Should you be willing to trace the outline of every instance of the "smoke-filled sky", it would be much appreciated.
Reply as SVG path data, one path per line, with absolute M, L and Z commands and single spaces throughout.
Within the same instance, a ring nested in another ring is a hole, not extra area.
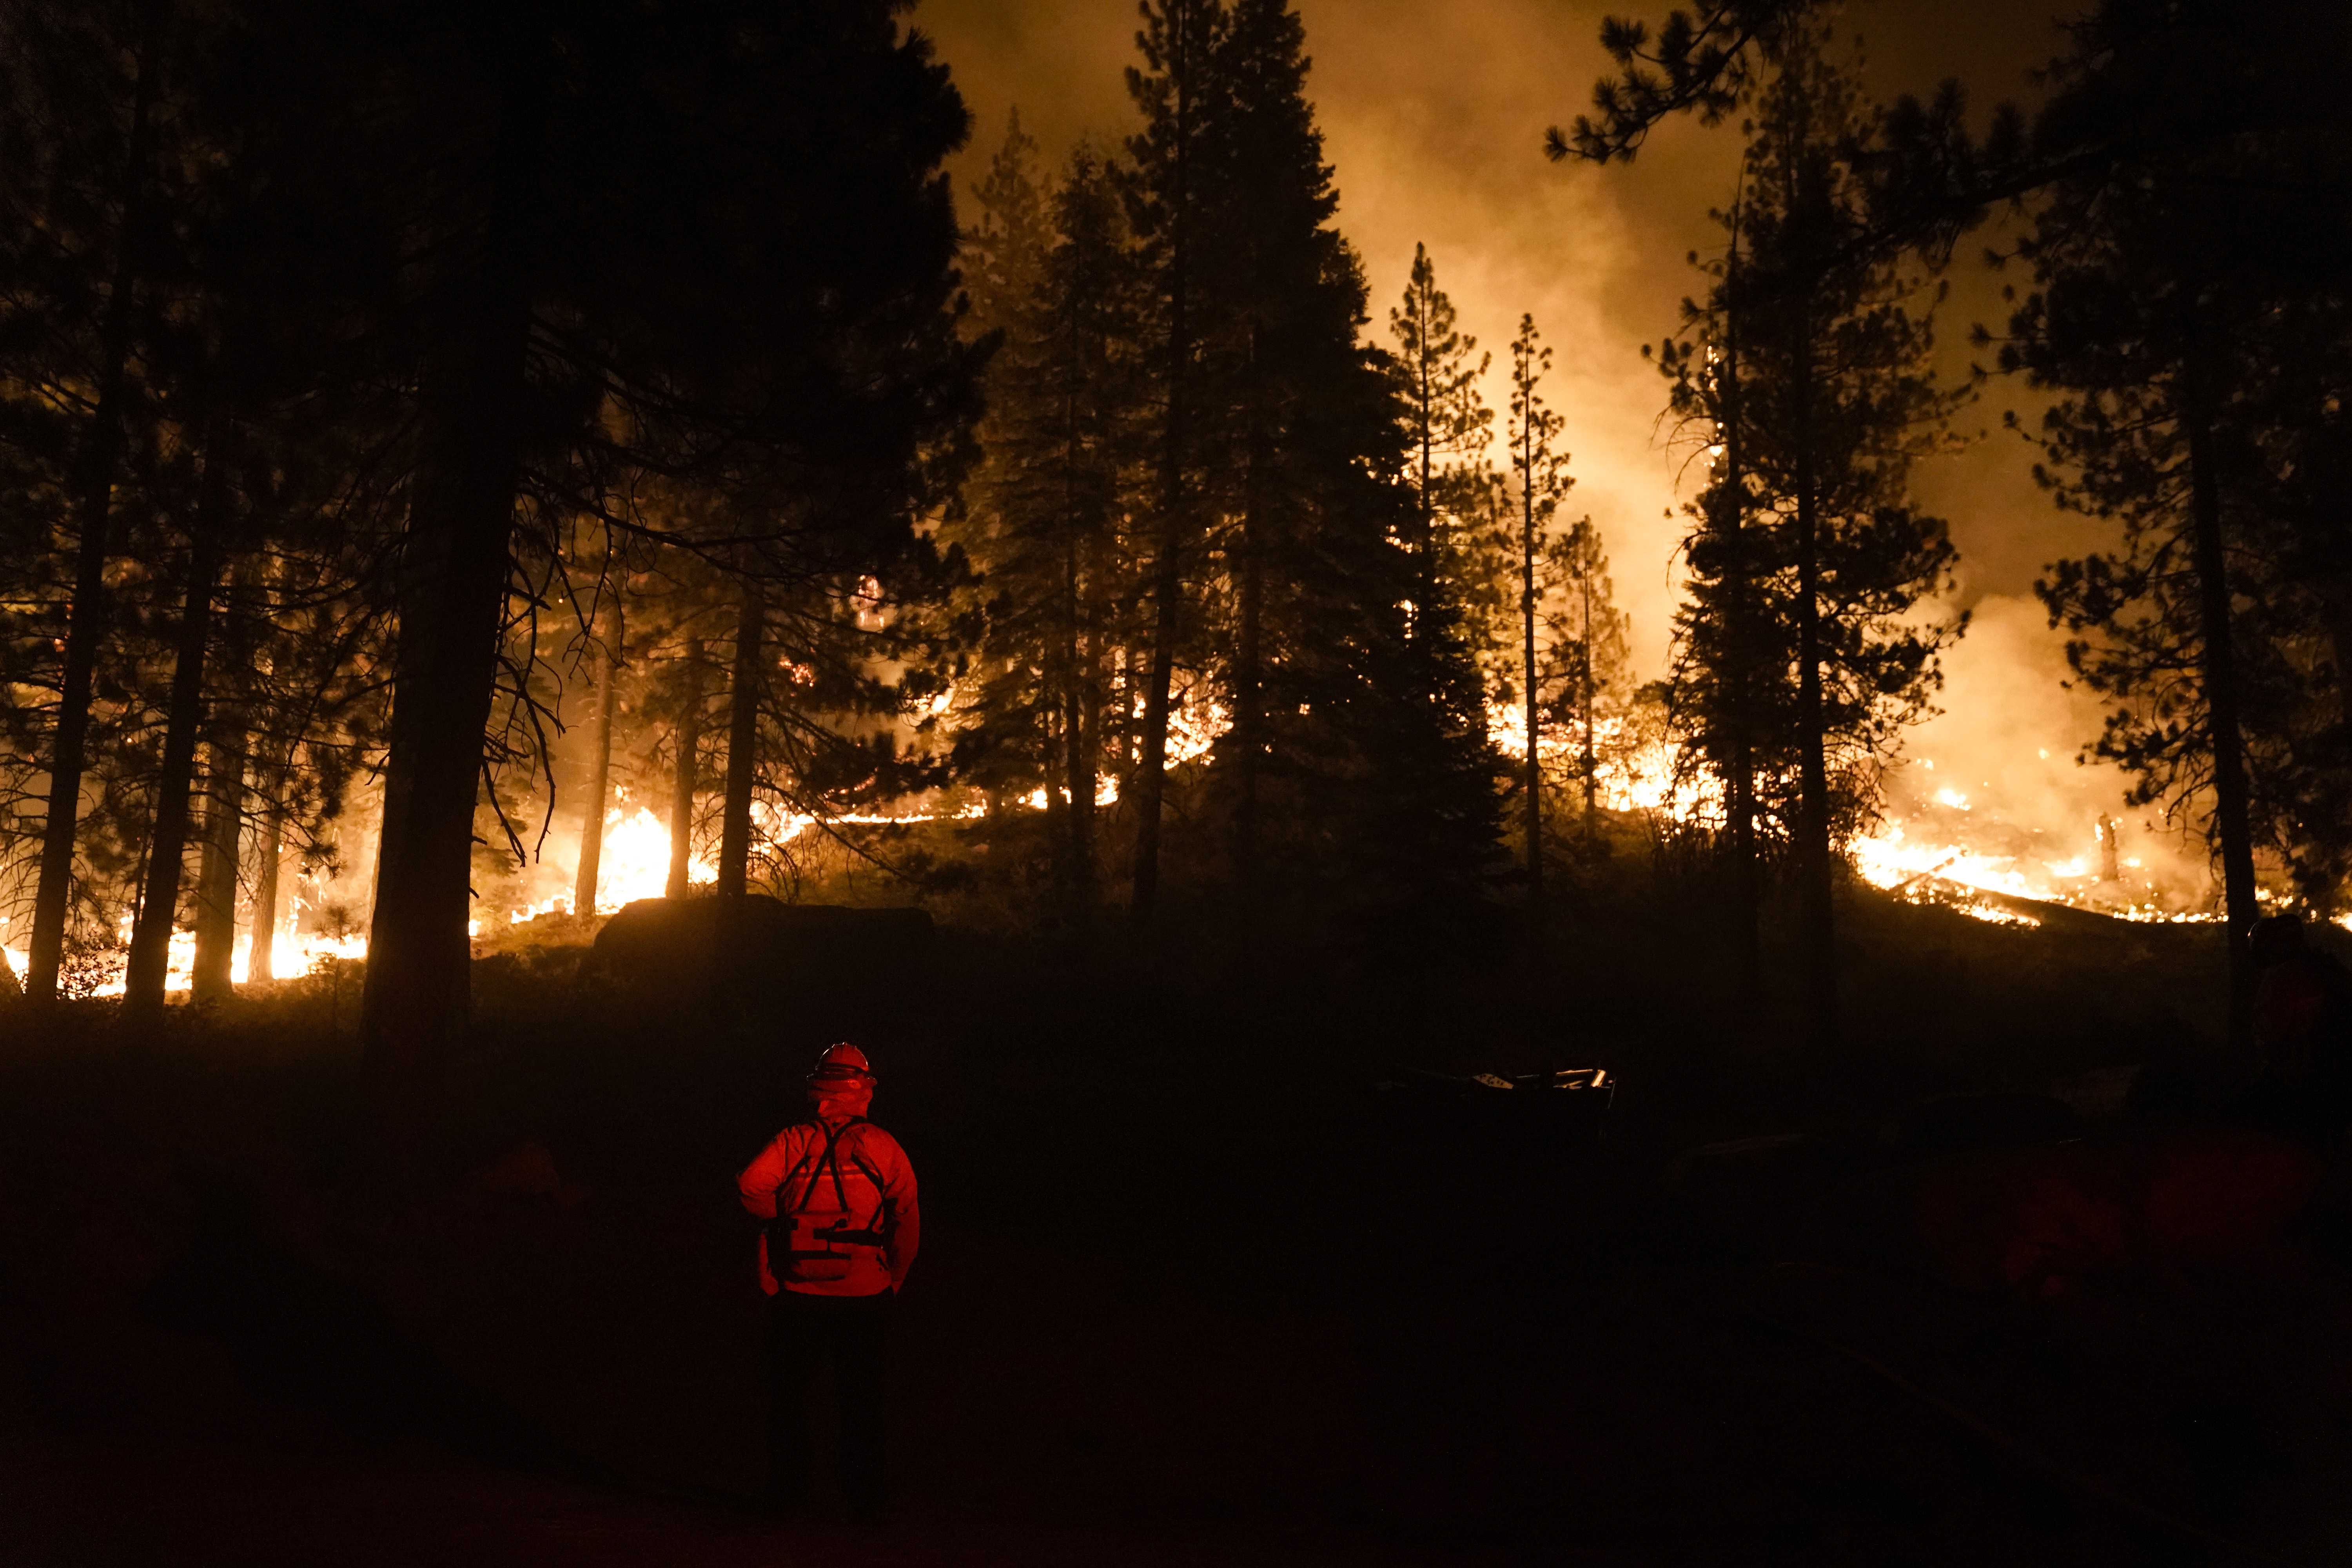
M 1639 349 L 1674 331 L 1680 300 L 1698 284 L 1686 256 L 1721 245 L 1707 211 L 1728 197 L 1738 128 L 1669 121 L 1630 165 L 1549 164 L 1539 151 L 1543 130 L 1582 110 L 1609 63 L 1596 39 L 1606 11 L 1659 18 L 1664 0 L 1297 0 L 1314 64 L 1308 85 L 1341 197 L 1339 223 L 1363 259 L 1372 293 L 1371 333 L 1385 342 L 1387 311 L 1402 292 L 1416 243 L 1425 243 L 1468 331 L 1502 363 L 1521 312 L 1532 312 L 1555 356 L 1548 399 L 1563 415 L 1577 481 L 1567 515 L 1591 512 L 1609 543 L 1618 603 L 1633 616 L 1636 658 L 1645 678 L 1664 668 L 1687 457 L 1659 422 L 1665 385 Z M 2065 832 L 2116 801 L 2122 783 L 2108 770 L 2077 771 L 2071 758 L 2096 729 L 2096 704 L 2060 689 L 2062 647 L 2030 595 L 2033 577 L 2049 560 L 2100 544 L 2104 529 L 2059 514 L 2029 479 L 2030 450 L 1999 427 L 2001 410 L 2032 405 L 2026 389 L 1995 379 L 1958 426 L 1990 434 L 1963 455 L 1929 461 L 1916 476 L 1921 502 L 1949 520 L 1960 553 L 1961 603 L 1976 611 L 1980 631 L 1948 656 L 1947 712 L 1912 737 L 1912 755 L 1943 758 L 1941 778 L 2012 775 L 2017 814 Z M 1137 123 L 1122 83 L 1139 24 L 1132 0 L 921 0 L 913 23 L 934 38 L 977 116 L 978 129 L 960 170 L 975 173 L 1003 139 L 1007 112 L 1016 106 L 1050 165 L 1082 135 L 1115 151 Z M 1868 83 L 1880 96 L 1928 91 L 1948 76 L 1966 83 L 1978 124 L 1998 100 L 2033 100 L 2032 71 L 2063 47 L 2052 16 L 2067 0 L 1980 0 L 1965 6 L 1910 0 L 1862 0 L 1844 17 L 1864 43 Z M 1971 238 L 1951 273 L 1952 297 L 1938 316 L 1939 363 L 1947 378 L 1966 377 L 1970 324 L 2000 325 L 2000 281 L 1977 260 L 1992 235 Z M 1499 375 L 1487 400 L 1504 405 Z

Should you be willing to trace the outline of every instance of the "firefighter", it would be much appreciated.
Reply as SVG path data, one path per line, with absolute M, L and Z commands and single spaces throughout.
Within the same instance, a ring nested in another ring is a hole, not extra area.
M 828 1047 L 806 1079 L 812 1119 L 784 1129 L 740 1174 L 739 1186 L 744 1207 L 765 1221 L 760 1248 L 760 1281 L 770 1297 L 769 1505 L 777 1511 L 792 1511 L 810 1502 L 814 1385 L 821 1363 L 831 1362 L 839 1402 L 839 1476 L 843 1497 L 853 1520 L 878 1523 L 890 1502 L 885 1456 L 884 1387 L 887 1330 L 893 1302 L 917 1251 L 919 1222 L 915 1175 L 898 1142 L 865 1118 L 877 1079 L 865 1053 L 854 1044 Z

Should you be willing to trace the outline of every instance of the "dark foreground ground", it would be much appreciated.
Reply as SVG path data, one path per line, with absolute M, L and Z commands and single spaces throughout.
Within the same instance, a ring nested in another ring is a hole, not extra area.
M 2328 1247 L 2298 1234 L 2202 1271 L 1978 1297 L 1937 1286 L 1870 1198 L 1979 1143 L 2051 1135 L 2031 1103 L 1991 1102 L 1975 1123 L 1905 1110 L 1938 1096 L 2066 1084 L 2080 1133 L 2147 1119 L 2106 1067 L 2194 1058 L 2208 975 L 2195 933 L 1999 931 L 1941 912 L 1884 909 L 1856 919 L 1858 1045 L 1832 1060 L 1799 1059 L 1765 1017 L 1743 1021 L 1649 933 L 1618 952 L 1596 931 L 1534 988 L 1510 968 L 1402 996 L 1391 973 L 1231 984 L 1176 966 L 1110 985 L 1101 965 L 951 936 L 911 972 L 880 1036 L 877 1118 L 903 1137 L 924 1179 L 927 1244 L 898 1317 L 895 1436 L 905 1513 L 884 1532 L 757 1516 L 761 1303 L 730 1178 L 788 1108 L 805 1047 L 791 1017 L 739 1006 L 696 1016 L 579 993 L 562 952 L 487 961 L 481 1037 L 453 1073 L 449 1181 L 412 1213 L 362 1219 L 345 1202 L 350 993 L 321 984 L 132 1040 L 94 1011 L 42 1032 L 0 1018 L 0 1563 L 14 1564 L 1591 1563 L 2126 1564 L 2347 1560 L 2324 1494 L 2352 1461 L 2326 1329 L 2344 1288 Z M 1370 1086 L 1399 1057 L 1454 1072 L 1618 1060 L 1626 1089 L 1597 1149 L 1521 1122 L 1390 1102 Z M 2204 1339 L 2268 1352 L 2182 1353 Z

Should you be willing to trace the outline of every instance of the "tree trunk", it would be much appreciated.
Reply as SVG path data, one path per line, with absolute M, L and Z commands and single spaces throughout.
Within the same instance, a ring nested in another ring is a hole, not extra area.
M 1810 355 L 1810 324 L 1800 320 L 1794 330 L 1806 355 L 1795 369 L 1796 437 L 1798 710 L 1801 752 L 1801 794 L 1796 850 L 1802 971 L 1809 1034 L 1816 1048 L 1832 1047 L 1838 1035 L 1834 948 L 1833 868 L 1831 851 L 1819 603 L 1820 521 L 1810 426 L 1814 370 Z
M 1136 716 L 1136 699 L 1138 689 L 1136 668 L 1137 649 L 1123 637 L 1117 639 L 1111 710 L 1113 713 L 1111 738 L 1115 743 L 1115 772 L 1122 789 L 1140 762 Z
M 625 624 L 618 597 L 614 599 L 610 639 L 601 645 L 597 663 L 597 718 L 593 731 L 589 789 L 585 806 L 572 907 L 575 914 L 591 915 L 596 910 L 604 825 L 609 785 L 611 746 L 615 705 L 614 685 L 623 648 Z
M 274 943 L 278 922 L 281 861 L 283 854 L 283 825 L 278 804 L 286 784 L 282 769 L 272 775 L 270 798 L 263 803 L 257 823 L 257 879 L 249 916 L 250 945 L 247 982 L 268 984 L 274 980 Z
M 701 684 L 702 646 L 698 638 L 689 640 L 685 658 L 685 686 L 673 737 L 676 752 L 670 814 L 670 859 L 664 896 L 674 900 L 687 896 L 690 883 L 690 866 L 702 700 Z
M 1727 807 L 1733 860 L 1733 945 L 1741 1004 L 1753 1008 L 1761 986 L 1759 928 L 1761 900 L 1756 838 L 1753 689 L 1755 651 L 1751 647 L 1751 580 L 1745 528 L 1746 491 L 1739 414 L 1737 208 L 1727 271 L 1725 348 L 1718 396 L 1725 451 L 1720 501 L 1728 539 L 1726 592 L 1727 668 L 1720 674 L 1730 726 Z
M 1066 789 L 1066 741 L 1062 728 L 1066 706 L 1055 696 L 1062 679 L 1057 671 L 1061 658 L 1057 649 L 1045 658 L 1049 668 L 1042 699 L 1036 705 L 1036 756 L 1040 772 L 1046 843 L 1053 847 L 1053 877 L 1066 895 L 1070 873 L 1060 847 L 1066 847 L 1068 809 Z
M 1168 729 L 1180 620 L 1181 560 L 1187 510 L 1183 470 L 1191 351 L 1188 314 L 1190 243 L 1189 167 L 1194 41 L 1189 31 L 1196 23 L 1191 13 L 1171 11 L 1171 22 L 1181 16 L 1186 31 L 1171 56 L 1175 152 L 1171 170 L 1166 403 L 1161 442 L 1159 504 L 1160 534 L 1152 581 L 1155 602 L 1151 664 L 1146 690 L 1140 751 L 1133 790 L 1137 826 L 1131 881 L 1130 919 L 1139 931 L 1150 932 L 1156 911 Z
M 1173 665 L 1179 626 L 1178 599 L 1181 588 L 1176 523 L 1171 516 L 1163 528 L 1160 558 L 1154 573 L 1155 610 L 1152 657 L 1147 680 L 1135 794 L 1138 824 L 1133 865 L 1130 916 L 1137 927 L 1149 931 L 1154 917 L 1157 893 L 1161 818 L 1165 784 L 1166 748 L 1172 687 Z
M 1094 795 L 1097 787 L 1090 747 L 1091 728 L 1085 694 L 1076 689 L 1066 695 L 1065 731 L 1066 756 L 1064 773 L 1069 785 L 1070 800 L 1067 826 L 1067 852 L 1070 862 L 1070 897 L 1073 912 L 1082 916 L 1092 910 L 1094 900 Z
M 114 263 L 101 326 L 96 397 L 79 457 L 76 503 L 79 531 L 75 586 L 68 618 L 51 753 L 42 847 L 24 992 L 33 1003 L 48 1005 L 57 995 L 73 873 L 75 842 L 88 737 L 91 688 L 99 652 L 107 639 L 109 606 L 105 574 L 109 553 L 111 492 L 122 439 L 123 397 L 135 311 L 136 243 L 142 218 L 142 195 L 156 89 L 142 42 L 126 159 L 120 187 L 121 215 L 115 239 Z
M 199 1004 L 222 1002 L 234 996 L 233 963 L 245 792 L 246 740 L 242 715 L 229 714 L 217 721 L 207 769 L 205 828 L 199 865 L 192 977 L 192 1000 Z
M 433 409 L 444 453 L 424 475 L 406 537 L 390 739 L 362 1025 L 370 1112 L 394 1167 L 382 1173 L 397 1185 L 415 1177 L 435 1117 L 441 1060 L 464 1027 L 469 1006 L 471 869 L 475 816 L 504 605 L 517 453 L 512 442 L 488 439 L 501 417 L 488 400 L 445 387 L 447 409 Z M 471 432 L 457 413 L 470 403 L 481 417 Z M 522 392 L 519 374 L 504 383 L 514 399 Z
M 1089 458 L 1079 410 L 1079 392 L 1074 379 L 1065 384 L 1062 406 L 1064 445 L 1060 456 L 1064 489 L 1063 614 L 1060 656 L 1063 678 L 1058 693 L 1062 746 L 1061 771 L 1069 792 L 1068 809 L 1058 845 L 1065 869 L 1062 879 L 1066 910 L 1076 922 L 1090 919 L 1096 902 L 1094 832 L 1096 758 L 1100 745 L 1099 711 L 1094 697 L 1098 677 L 1098 657 L 1090 595 L 1097 566 L 1088 545 L 1099 517 L 1077 489 L 1081 469 Z M 1076 334 L 1081 324 L 1073 321 L 1069 329 Z
M 1073 871 L 1067 857 L 1068 836 L 1066 697 L 1075 667 L 1070 653 L 1067 581 L 1057 588 L 1039 659 L 1039 685 L 1034 709 L 1035 758 L 1041 780 L 1041 795 L 1051 874 L 1057 901 L 1066 906 Z M 1064 551 L 1066 577 L 1067 543 Z
M 1086 595 L 1089 579 L 1079 531 L 1074 527 L 1066 543 L 1066 613 L 1065 663 L 1067 676 L 1062 694 L 1064 757 L 1062 769 L 1069 792 L 1066 852 L 1070 868 L 1067 880 L 1071 912 L 1082 918 L 1091 912 L 1094 902 L 1094 855 L 1093 836 L 1096 717 L 1090 710 L 1089 694 L 1095 684 L 1095 665 Z
M 1423 598 L 1416 607 L 1414 629 L 1419 630 L 1436 604 L 1435 589 L 1440 569 L 1434 546 L 1436 529 L 1433 487 L 1433 394 L 1430 380 L 1431 353 L 1429 345 L 1430 314 L 1426 288 L 1415 291 L 1414 307 L 1419 319 L 1415 324 L 1419 349 L 1415 369 L 1419 395 L 1414 410 L 1419 468 L 1419 586 Z
M 517 415 L 527 400 L 528 250 L 538 239 L 530 216 L 541 62 L 518 36 L 496 39 L 510 56 L 495 141 L 482 259 L 474 275 L 453 286 L 457 315 L 430 355 L 418 400 L 419 447 L 396 601 L 399 619 L 373 912 L 362 1016 L 363 1156 L 371 1181 L 392 1196 L 415 1190 L 437 1132 L 442 1062 L 464 1029 L 469 1007 L 471 869 L 475 821 L 505 605 L 522 433 Z M 491 26 L 521 28 L 518 16 Z
M 227 494 L 216 440 L 207 440 L 203 486 L 193 538 L 166 721 L 166 731 L 146 876 L 128 954 L 125 976 L 124 1014 L 127 1019 L 151 1023 L 164 1008 L 170 939 L 176 919 L 190 819 L 190 806 L 197 739 L 202 727 L 205 660 L 215 589 L 224 557 L 221 542 L 226 521 L 221 512 Z
M 717 890 L 721 897 L 744 895 L 748 889 L 748 868 L 751 834 L 751 808 L 757 768 L 757 744 L 764 604 L 758 584 L 747 582 L 743 587 L 730 684 L 730 718 L 727 774 Z
M 1582 744 L 1580 761 L 1582 773 L 1585 833 L 1589 838 L 1595 832 L 1597 816 L 1597 751 L 1594 734 L 1595 709 L 1591 651 L 1591 589 L 1590 565 L 1591 544 L 1588 540 L 1588 558 L 1580 584 L 1582 605 L 1582 644 L 1580 658 L 1580 681 L 1582 696 Z
M 1254 415 L 1249 437 L 1239 539 L 1239 624 L 1233 668 L 1233 731 L 1237 795 L 1234 827 L 1234 856 L 1241 895 L 1246 952 L 1256 909 L 1260 866 L 1258 782 L 1265 742 L 1263 688 L 1264 526 L 1263 470 L 1268 459 L 1264 417 Z
M 1538 597 L 1536 582 L 1537 543 L 1533 490 L 1536 478 L 1530 441 L 1523 488 L 1523 584 L 1522 603 L 1524 708 L 1526 751 L 1524 772 L 1526 857 L 1531 916 L 1539 931 L 1543 917 L 1544 889 L 1542 840 L 1541 766 L 1539 750 L 1538 676 L 1537 637 Z
M 2249 939 L 2258 915 L 2249 786 L 2241 721 L 2230 586 L 2213 439 L 2193 390 L 2182 398 L 2190 473 L 2192 525 L 2200 609 L 2200 679 L 2204 689 L 2212 760 L 2216 827 L 2222 866 L 2230 982 L 2229 1024 L 2231 1045 L 2242 1060 L 2252 1061 L 2254 973 Z

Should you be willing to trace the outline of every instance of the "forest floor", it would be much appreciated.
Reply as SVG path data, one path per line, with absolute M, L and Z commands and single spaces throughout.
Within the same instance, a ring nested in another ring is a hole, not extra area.
M 904 1509 L 885 1531 L 758 1515 L 761 1304 L 730 1176 L 791 1110 L 804 1045 L 772 1020 L 634 1017 L 578 995 L 562 950 L 484 961 L 478 1037 L 452 1071 L 450 1180 L 398 1219 L 359 1219 L 344 1204 L 352 993 L 328 979 L 125 1039 L 102 1007 L 81 1008 L 0 1052 L 0 1561 L 35 1568 L 143 1564 L 1465 1563 L 2190 1563 L 2240 1559 L 2135 1499 L 2080 1486 L 1769 1307 L 1778 1191 L 1812 1193 L 1785 1164 L 1692 1162 L 1694 1146 L 1800 1133 L 1890 1163 L 1906 1109 L 1946 1096 L 2107 1083 L 2098 1069 L 2195 1058 L 2219 974 L 2195 930 L 2017 930 L 1879 902 L 1850 920 L 1855 1047 L 1826 1060 L 1796 1057 L 1769 1022 L 1726 1012 L 1664 919 L 1576 921 L 1539 987 L 1507 965 L 1400 1003 L 1388 981 L 1334 973 L 1239 989 L 1194 977 L 1104 978 L 1113 968 L 951 931 L 907 984 L 939 1001 L 877 1044 L 877 1120 L 900 1136 L 922 1173 L 927 1241 L 894 1325 L 893 1443 Z M 1598 1147 L 1386 1100 L 1370 1086 L 1397 1059 L 1447 1071 L 1611 1065 L 1625 1086 Z

